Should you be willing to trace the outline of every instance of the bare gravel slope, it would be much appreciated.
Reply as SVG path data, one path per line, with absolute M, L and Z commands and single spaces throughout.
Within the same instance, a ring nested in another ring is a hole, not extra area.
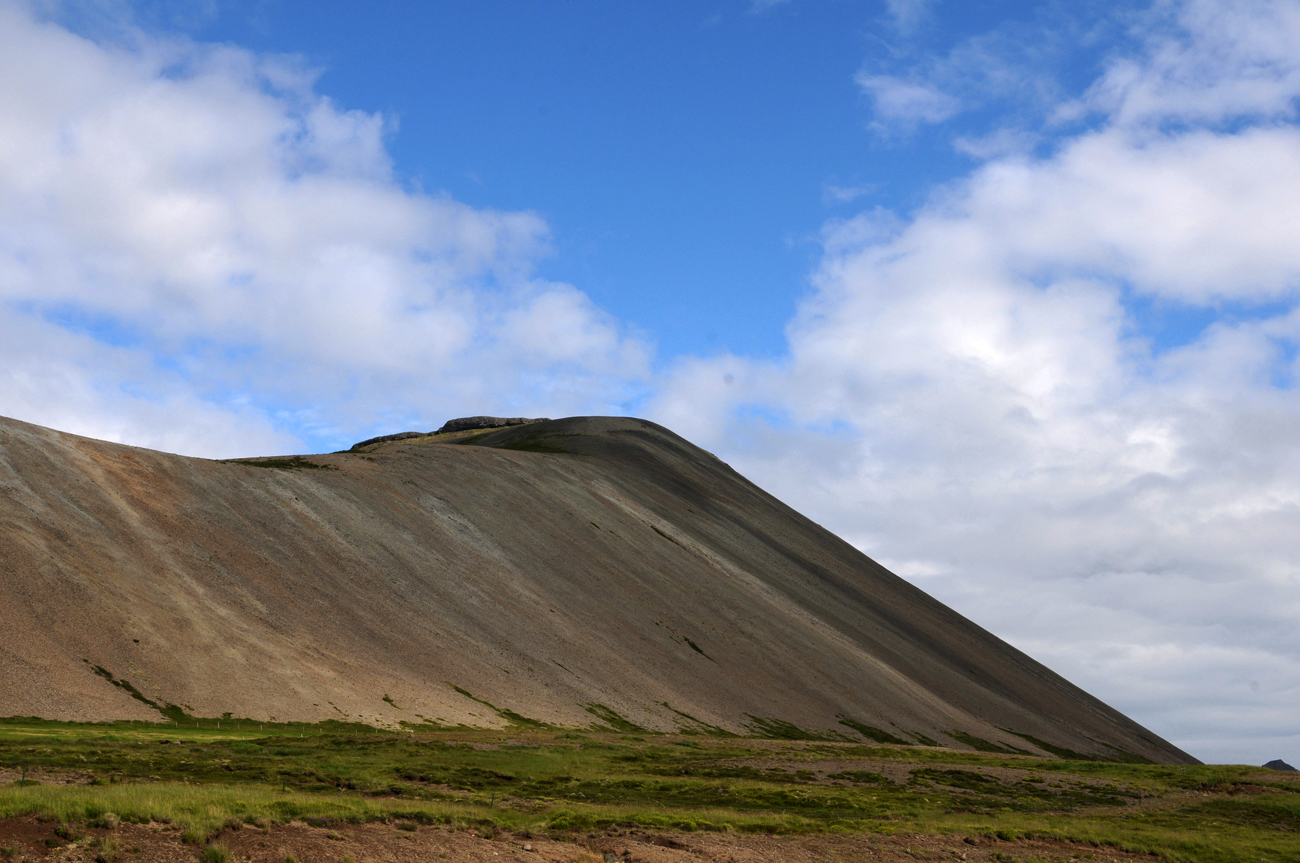
M 748 482 L 717 459 L 651 422 L 618 418 L 569 418 L 484 433 L 435 436 L 372 445 L 356 452 L 245 464 L 189 458 L 91 440 L 0 418 L 0 714 L 76 719 L 157 718 L 159 713 L 95 671 L 96 665 L 160 705 L 175 704 L 195 715 L 269 719 L 503 725 L 510 714 L 558 724 L 796 733 L 795 728 L 861 737 L 855 726 L 962 748 L 975 739 L 1039 753 L 1040 745 L 1106 756 L 1126 752 L 1160 762 L 1192 762 L 1179 750 L 939 603 Z

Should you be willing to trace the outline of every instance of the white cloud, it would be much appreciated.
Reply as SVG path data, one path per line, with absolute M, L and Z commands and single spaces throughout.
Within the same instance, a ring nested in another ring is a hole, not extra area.
M 928 16 L 932 0 L 887 0 L 887 9 L 899 31 L 908 32 L 916 28 L 921 21 Z
M 998 100 L 1016 99 L 1033 107 L 1056 100 L 1057 88 L 1051 73 L 1052 65 L 1065 50 L 1062 34 L 1026 34 L 1013 26 L 1007 26 L 960 40 L 945 53 L 925 55 L 911 62 L 896 57 L 883 69 L 874 67 L 882 61 L 878 58 L 854 77 L 857 84 L 873 101 L 876 128 L 883 131 L 898 127 L 906 130 L 922 123 L 941 123 L 961 113 L 980 108 Z
M 1125 124 L 1180 121 L 1217 123 L 1230 118 L 1295 117 L 1295 99 L 1300 89 L 1300 58 L 1294 49 L 1300 34 L 1300 7 L 1289 0 L 1261 0 L 1247 4 L 1234 4 L 1213 0 L 1188 0 L 1178 3 L 1158 3 L 1147 26 L 1151 28 L 1138 55 L 1116 58 L 1084 98 L 1084 104 L 1106 113 L 1114 122 Z
M 863 73 L 857 76 L 857 84 L 872 97 L 878 121 L 909 126 L 921 123 L 938 123 L 948 119 L 958 113 L 962 106 L 959 100 L 924 82 L 912 81 L 889 75 L 871 75 Z
M 830 205 L 849 203 L 872 192 L 877 188 L 877 184 L 865 184 L 849 186 L 844 186 L 833 184 L 827 184 L 823 186 L 822 195 L 823 204 Z
M 353 418 L 344 434 L 369 431 L 393 402 L 412 406 L 409 421 L 436 424 L 460 407 L 468 386 L 495 394 L 484 410 L 607 410 L 647 373 L 648 351 L 570 286 L 540 283 L 531 276 L 532 263 L 547 247 L 547 225 L 533 214 L 474 209 L 446 197 L 411 193 L 394 181 L 384 139 L 390 124 L 380 115 L 342 110 L 314 91 L 310 69 L 240 50 L 132 35 L 123 46 L 97 45 L 8 3 L 0 5 L 0 256 L 0 313 L 9 327 L 62 325 L 92 349 L 133 357 L 119 384 L 147 391 L 167 380 L 204 395 L 208 413 L 244 417 L 269 404 Z M 42 423 L 60 415 L 58 395 L 34 404 L 39 385 L 23 396 L 0 388 L 0 411 Z M 214 438 L 195 451 L 207 454 L 262 444 L 265 436 Z M 302 435 L 324 429 L 290 413 L 277 421 Z M 564 375 L 564 387 L 548 395 L 538 383 L 549 374 Z M 194 406 L 175 402 L 177 415 Z
M 1132 135 L 1117 128 L 1075 139 L 1048 163 L 1016 158 L 1002 160 L 977 173 L 953 206 L 978 208 L 966 214 L 983 232 L 980 239 L 1025 272 L 1048 277 L 1064 268 L 1105 274 L 1130 281 L 1136 290 L 1199 304 L 1221 299 L 1259 300 L 1292 294 L 1300 278 L 1293 226 L 1300 218 L 1300 128 L 1271 126 L 1227 134 L 1198 130 L 1176 135 Z M 922 224 L 929 230 L 951 231 L 950 224 L 928 216 Z
M 1300 330 L 1300 243 L 1300 131 L 1288 118 L 1300 86 L 1270 29 L 1290 26 L 1298 4 L 1229 5 L 1195 1 L 1174 10 L 1185 31 L 1175 51 L 1162 23 L 1121 87 L 1114 87 L 1115 65 L 1092 93 L 1114 93 L 1103 125 L 1060 142 L 1052 155 L 998 154 L 968 177 L 940 191 L 907 222 L 877 212 L 829 225 L 812 295 L 788 329 L 790 356 L 775 364 L 734 357 L 681 362 L 653 411 L 783 498 L 989 628 L 1204 759 L 1256 762 L 1300 752 L 1292 718 L 1300 708 L 1300 530 L 1300 394 L 1295 387 Z M 1239 308 L 1180 346 L 1156 350 L 1132 312 L 1135 297 L 1162 303 Z M 1217 126 L 1240 93 L 1234 116 L 1259 119 L 1230 129 Z
M 955 150 L 979 160 L 1032 154 L 1033 149 L 1043 140 L 1041 135 L 1016 128 L 1000 128 L 989 134 L 970 137 L 959 137 L 952 142 Z
M 294 436 L 276 428 L 262 412 L 238 403 L 217 406 L 196 397 L 186 380 L 158 369 L 137 352 L 115 348 L 42 321 L 0 313 L 0 401 L 5 415 L 98 439 L 127 443 L 172 452 L 239 454 L 293 453 L 298 443 Z
M 879 132 L 910 131 L 920 123 L 942 123 L 960 115 L 983 126 L 991 113 L 1003 124 L 956 140 L 958 148 L 969 151 L 1007 150 L 1007 144 L 1022 144 L 1037 136 L 1027 126 L 1040 122 L 1046 111 L 1060 119 L 1076 119 L 1087 112 L 1091 101 L 1076 100 L 1063 107 L 1064 81 L 1072 80 L 1080 67 L 1092 66 L 1091 47 L 1118 26 L 1124 15 L 1119 9 L 1039 4 L 1029 22 L 1014 14 L 987 30 L 948 41 L 953 33 L 934 30 L 925 41 L 915 45 L 906 37 L 885 51 L 876 51 L 855 77 L 859 86 L 874 101 L 874 128 Z M 904 36 L 930 14 L 928 1 L 890 4 L 899 29 Z M 986 158 L 994 153 L 983 152 L 977 157 Z

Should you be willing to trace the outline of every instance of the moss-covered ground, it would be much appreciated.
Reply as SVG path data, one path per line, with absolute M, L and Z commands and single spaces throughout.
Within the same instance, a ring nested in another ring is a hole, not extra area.
M 196 720 L 180 725 L 125 723 L 91 725 L 12 719 L 0 721 L 0 817 L 34 814 L 77 825 L 112 819 L 176 823 L 198 840 L 229 822 L 335 822 L 389 820 L 486 826 L 555 834 L 633 826 L 660 829 L 787 833 L 848 831 L 1051 837 L 1157 854 L 1170 861 L 1300 861 L 1300 776 L 1241 766 L 1166 766 L 1041 759 L 1011 754 L 958 751 L 922 746 L 528 729 L 408 729 L 400 732 L 345 725 L 269 725 L 233 720 Z

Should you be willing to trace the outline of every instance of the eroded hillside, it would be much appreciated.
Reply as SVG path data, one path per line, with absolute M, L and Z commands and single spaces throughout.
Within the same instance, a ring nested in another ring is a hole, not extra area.
M 7 419 L 0 426 L 0 714 L 75 719 L 160 718 L 160 709 L 214 717 L 488 725 L 539 723 L 781 735 L 812 735 L 1185 763 L 1190 757 L 934 600 L 745 480 L 714 457 L 654 424 L 634 419 L 570 418 L 484 432 L 426 436 L 374 444 L 349 453 L 221 463 L 99 442 Z

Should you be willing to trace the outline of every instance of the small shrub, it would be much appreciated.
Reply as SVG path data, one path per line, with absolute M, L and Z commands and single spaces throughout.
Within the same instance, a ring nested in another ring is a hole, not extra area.
M 206 839 L 206 834 L 194 827 L 189 827 L 184 830 L 181 837 L 181 841 L 185 844 L 198 845 L 203 843 Z
M 589 814 L 576 812 L 569 810 L 561 810 L 551 817 L 548 823 L 549 829 L 555 831 L 579 831 L 592 829 L 595 825 L 595 821 Z
M 117 840 L 112 836 L 102 838 L 99 842 L 95 860 L 99 863 L 115 863 L 120 854 L 120 850 Z
M 296 858 L 291 854 L 287 854 L 284 859 L 284 863 L 297 863 Z
M 88 819 L 87 823 L 89 827 L 96 828 L 114 830 L 118 827 L 120 820 L 116 814 L 111 812 L 105 812 Z
M 203 863 L 228 863 L 229 859 L 229 852 L 224 846 L 216 845 L 208 845 L 204 850 L 201 859 Z
M 416 824 L 412 822 L 400 822 L 395 825 L 397 829 L 405 831 L 415 832 L 418 829 Z

